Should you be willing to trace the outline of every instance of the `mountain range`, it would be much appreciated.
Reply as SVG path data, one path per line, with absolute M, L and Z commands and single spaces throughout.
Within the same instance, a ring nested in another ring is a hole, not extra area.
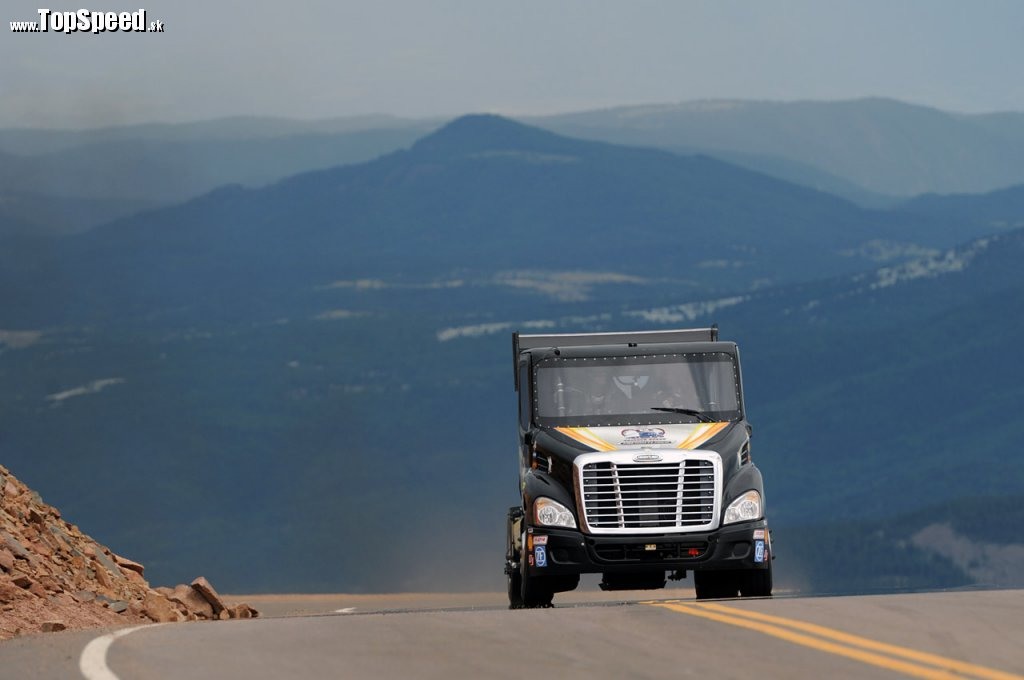
M 521 119 L 526 123 L 575 137 L 663 150 L 684 155 L 704 155 L 793 183 L 840 196 L 866 207 L 889 208 L 918 193 L 982 193 L 1024 183 L 1024 115 L 1016 113 L 964 115 L 882 98 L 829 102 L 702 101 L 618 108 Z M 195 198 L 223 185 L 262 186 L 300 172 L 365 161 L 403 148 L 442 125 L 443 120 L 364 116 L 308 121 L 275 118 L 237 117 L 188 123 L 135 125 L 85 130 L 0 129 L 0 236 L 14 228 L 20 233 L 65 233 L 85 230 L 117 218 Z
M 180 205 L 125 218 L 79 235 L 40 241 L 35 257 L 17 256 L 4 267 L 22 278 L 17 298 L 4 300 L 10 323 L 51 324 L 103 315 L 152 314 L 164 308 L 225 318 L 225 307 L 258 309 L 279 316 L 297 308 L 294 293 L 338 279 L 401 275 L 421 279 L 526 270 L 597 272 L 612 276 L 664 280 L 699 294 L 739 291 L 859 270 L 882 259 L 900 259 L 988 232 L 989 227 L 910 212 L 867 210 L 839 198 L 711 159 L 567 138 L 494 116 L 466 116 L 425 137 L 411 147 L 368 162 L 298 175 L 262 189 L 226 187 Z M 50 285 L 62 278 L 77 281 L 72 291 Z M 60 304 L 46 296 L 57 293 Z
M 828 173 L 821 179 L 835 190 L 846 191 L 834 178 L 840 178 L 863 192 L 892 196 L 910 196 L 923 193 L 979 193 L 1024 183 L 1024 114 L 1012 112 L 985 114 L 958 114 L 889 99 L 868 98 L 833 102 L 806 101 L 788 102 L 712 100 L 663 105 L 627 107 L 567 114 L 530 121 L 564 134 L 627 144 L 731 154 L 730 160 L 742 162 L 744 156 L 762 172 L 776 166 L 787 172 L 779 159 Z
M 79 144 L 45 153 L 22 155 L 0 152 L 0 209 L 32 225 L 32 233 L 82 231 L 117 218 L 194 198 L 226 183 L 258 187 L 302 171 L 368 160 L 411 143 L 423 133 L 419 126 L 359 130 L 352 132 L 301 132 L 285 134 L 290 128 L 281 125 L 274 137 L 260 127 L 249 130 L 248 137 L 233 128 L 189 128 L 190 136 L 161 135 L 147 127 L 95 133 L 92 139 L 83 133 L 78 136 Z

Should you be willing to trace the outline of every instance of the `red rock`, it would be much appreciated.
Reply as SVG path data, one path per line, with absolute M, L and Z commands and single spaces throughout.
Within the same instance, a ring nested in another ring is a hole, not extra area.
M 97 599 L 105 598 L 104 602 L 105 601 L 112 601 L 117 599 L 121 599 L 119 595 L 112 589 L 94 585 L 97 591 Z
M 54 593 L 59 593 L 64 591 L 62 584 L 54 577 L 50 575 L 44 575 L 39 578 L 39 583 L 47 590 Z
M 40 533 L 40 540 L 48 547 L 55 552 L 63 550 L 65 548 L 48 527 L 44 527 Z
M 205 577 L 199 576 L 191 584 L 192 588 L 199 592 L 206 600 L 212 606 L 214 615 L 219 616 L 225 608 L 224 604 L 220 597 L 212 586 Z
M 174 622 L 181 620 L 184 618 L 167 599 L 155 593 L 149 593 L 144 597 L 143 608 L 143 613 L 152 620 L 159 623 Z
M 144 575 L 144 566 L 141 564 L 112 553 L 112 556 L 115 564 L 123 570 L 128 570 L 136 572 L 140 575 Z
M 0 531 L 0 538 L 2 538 L 8 550 L 10 550 L 15 557 L 34 563 L 35 561 L 22 543 L 6 532 Z
M 7 609 L 7 603 L 13 602 L 16 600 L 25 598 L 26 596 L 21 588 L 10 583 L 0 581 L 0 602 L 5 605 L 4 609 Z
M 111 577 L 103 566 L 97 563 L 93 563 L 94 577 L 98 583 L 106 589 L 110 589 L 112 585 Z
M 128 571 L 124 572 L 127 576 L 127 580 L 135 585 L 144 587 L 148 587 L 148 584 L 142 575 L 137 572 L 133 571 Z
M 167 598 L 174 602 L 180 603 L 188 612 L 192 613 L 201 618 L 210 619 L 214 619 L 214 609 L 212 604 L 193 587 L 185 585 L 178 585 Z
M 102 551 L 97 551 L 95 555 L 95 560 L 107 570 L 110 576 L 117 580 L 122 580 L 124 577 L 121 570 L 111 557 Z
M 76 600 L 80 602 L 90 602 L 95 601 L 96 597 L 96 593 L 88 590 L 83 590 L 76 591 L 73 595 Z
M 57 602 L 61 605 L 66 605 L 73 606 L 77 604 L 77 602 L 72 596 L 65 592 L 61 592 L 51 596 L 51 601 Z
M 87 620 L 93 625 L 112 625 L 148 619 L 161 622 L 258 617 L 256 610 L 244 604 L 226 605 L 209 582 L 202 576 L 189 585 L 151 590 L 144 577 L 144 565 L 115 554 L 62 518 L 59 511 L 44 503 L 39 496 L 0 467 L 0 579 L 0 640 L 19 634 L 38 632 L 45 623 L 44 630 L 77 629 Z
M 240 619 L 254 618 L 255 610 L 250 607 L 247 604 L 241 603 L 236 605 L 229 610 L 231 618 Z

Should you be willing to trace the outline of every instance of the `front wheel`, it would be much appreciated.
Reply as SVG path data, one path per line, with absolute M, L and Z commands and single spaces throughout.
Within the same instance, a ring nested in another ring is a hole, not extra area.
M 518 609 L 524 607 L 522 592 L 522 577 L 520 564 L 523 560 L 521 538 L 521 526 L 523 511 L 521 507 L 511 507 L 507 515 L 507 534 L 505 564 L 505 571 L 507 578 L 507 589 L 510 609 Z
M 522 577 L 518 569 L 511 568 L 507 570 L 507 585 L 509 604 L 509 609 L 519 609 L 524 607 L 522 592 Z
M 739 588 L 742 597 L 771 597 L 773 584 L 771 561 L 766 569 L 760 569 L 748 570 L 741 572 Z
M 551 607 L 555 590 L 551 586 L 549 577 L 529 576 L 527 572 L 526 559 L 520 559 L 521 570 L 519 575 L 521 588 L 521 598 L 522 606 L 526 608 Z

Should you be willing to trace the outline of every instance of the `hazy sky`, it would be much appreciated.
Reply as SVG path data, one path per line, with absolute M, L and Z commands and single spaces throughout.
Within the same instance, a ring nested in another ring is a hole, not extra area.
M 293 0 L 140 0 L 136 5 L 98 4 L 87 7 L 97 11 L 147 10 L 147 20 L 163 20 L 165 33 L 29 34 L 9 32 L 8 21 L 38 21 L 37 5 L 24 0 L 0 0 L 5 34 L 0 42 L 0 125 L 86 126 L 145 121 L 181 121 L 239 114 L 319 118 L 380 112 L 406 116 L 453 115 L 474 111 L 522 114 L 709 98 L 826 99 L 884 96 L 960 111 L 1024 110 L 1024 2 L 1013 0 L 881 0 L 706 1 L 491 0 Z M 76 11 L 81 3 L 50 8 Z

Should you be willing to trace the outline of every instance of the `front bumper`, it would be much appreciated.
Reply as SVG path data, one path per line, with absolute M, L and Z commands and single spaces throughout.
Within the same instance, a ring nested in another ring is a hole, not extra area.
M 650 570 L 690 570 L 767 569 L 771 558 L 770 540 L 766 521 L 762 520 L 723 527 L 711 532 L 629 536 L 588 535 L 575 530 L 533 527 L 529 528 L 524 553 L 529 575 L 554 575 L 592 573 L 623 573 Z

